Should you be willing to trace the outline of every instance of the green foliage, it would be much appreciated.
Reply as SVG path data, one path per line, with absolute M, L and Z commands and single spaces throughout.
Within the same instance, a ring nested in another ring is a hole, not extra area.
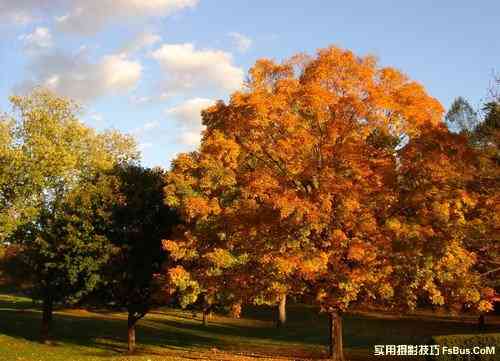
M 116 132 L 97 134 L 78 120 L 79 107 L 73 102 L 43 89 L 35 89 L 30 95 L 10 97 L 14 112 L 9 116 L 5 116 L 0 123 L 0 137 L 4 140 L 0 152 L 0 236 L 9 243 L 18 245 L 17 262 L 24 271 L 21 281 L 29 280 L 33 283 L 32 296 L 52 304 L 58 302 L 73 303 L 97 286 L 101 280 L 100 271 L 109 258 L 111 248 L 105 232 L 111 214 L 110 203 L 113 198 L 114 185 L 107 173 L 119 164 L 135 163 L 138 153 L 131 139 Z
M 499 150 L 498 151 L 499 143 L 500 121 L 500 100 L 495 100 L 487 103 L 483 106 L 484 120 L 479 124 L 475 130 L 475 136 L 481 145 L 488 147 L 493 148 L 497 151 L 494 154 L 497 160 L 500 159 Z
M 171 293 L 176 292 L 179 304 L 182 308 L 186 308 L 188 305 L 193 304 L 197 301 L 199 297 L 202 292 L 200 285 L 196 280 L 192 279 L 190 273 L 185 271 L 182 267 L 178 266 L 169 270 L 168 275 L 170 287 L 174 289 Z
M 154 281 L 154 275 L 160 272 L 160 266 L 165 260 L 165 253 L 162 249 L 161 241 L 169 235 L 170 229 L 177 221 L 176 214 L 163 203 L 164 171 L 159 168 L 147 169 L 137 165 L 117 166 L 111 173 L 116 185 L 116 192 L 113 196 L 113 204 L 107 229 L 105 233 L 114 246 L 114 254 L 108 266 L 104 272 L 106 279 L 103 289 L 99 290 L 98 295 L 105 304 L 126 308 L 138 318 L 143 317 L 149 310 L 155 298 L 153 294 L 157 291 L 157 285 Z
M 440 356 L 429 356 L 428 360 L 441 361 L 493 361 L 498 360 L 500 348 L 500 333 L 490 333 L 492 334 L 458 335 L 434 336 L 432 339 L 434 344 L 440 345 L 441 351 L 444 345 L 450 349 L 456 347 L 463 350 L 466 349 L 470 350 L 470 355 L 450 354 L 440 352 Z M 495 353 L 490 355 L 482 354 L 475 354 L 475 350 L 482 349 L 486 347 L 495 347 Z
M 19 224 L 25 219 L 30 217 L 36 213 L 36 207 L 30 203 L 31 198 L 28 187 L 22 186 L 32 183 L 28 172 L 23 171 L 23 153 L 20 146 L 15 146 L 15 121 L 10 117 L 3 114 L 0 118 L 0 242 L 4 241 Z
M 479 122 L 478 116 L 469 103 L 462 97 L 457 97 L 453 102 L 450 108 L 445 117 L 445 121 L 450 131 L 458 133 L 465 132 L 471 132 L 475 129 Z
M 475 219 L 468 218 L 469 231 L 467 235 L 467 242 L 470 248 L 474 250 L 478 257 L 477 268 L 490 286 L 495 288 L 497 292 L 500 292 L 500 247 L 500 240 L 498 236 L 498 229 L 500 225 L 500 195 L 498 191 L 500 184 L 500 97 L 497 89 L 492 94 L 492 98 L 483 105 L 483 119 L 470 136 L 473 146 L 477 153 L 476 159 L 477 167 L 471 187 L 480 195 L 476 208 L 471 214 L 475 215 Z M 497 79 L 497 85 L 500 84 Z
M 27 223 L 17 229 L 9 239 L 15 244 L 19 244 L 20 248 L 17 254 L 18 262 L 18 267 L 24 269 L 24 273 L 18 274 L 16 278 L 22 282 L 29 278 L 33 285 L 30 293 L 35 298 L 42 299 L 49 297 L 55 302 L 73 303 L 95 288 L 101 280 L 101 269 L 108 260 L 111 252 L 111 246 L 102 229 L 108 215 L 103 208 L 104 190 L 99 187 L 99 180 L 95 180 L 96 185 L 88 184 L 84 189 L 78 188 L 73 190 L 64 200 L 59 203 L 56 211 L 42 210 L 34 222 Z

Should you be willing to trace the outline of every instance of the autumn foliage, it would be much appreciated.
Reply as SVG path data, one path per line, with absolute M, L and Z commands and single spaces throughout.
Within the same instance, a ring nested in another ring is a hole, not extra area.
M 287 298 L 309 303 L 330 316 L 330 356 L 342 361 L 342 314 L 362 310 L 407 311 L 418 307 L 447 308 L 456 312 L 490 312 L 500 269 L 499 123 L 500 95 L 485 104 L 483 123 L 464 99 L 456 103 L 445 119 L 458 128 L 451 133 L 443 120 L 444 108 L 419 84 L 393 68 L 380 66 L 373 56 L 358 56 L 347 50 L 330 46 L 311 57 L 300 54 L 280 63 L 262 58 L 250 69 L 245 87 L 202 112 L 204 131 L 199 149 L 176 157 L 169 172 L 136 166 L 137 151 L 133 140 L 116 132 L 96 133 L 77 120 L 78 106 L 41 88 L 30 95 L 13 97 L 14 115 L 0 117 L 0 240 L 9 245 L 0 255 L 0 269 L 9 270 L 9 277 L 27 279 L 33 295 L 44 303 L 42 339 L 48 339 L 54 305 L 90 301 L 95 297 L 107 306 L 128 308 L 129 351 L 135 350 L 135 325 L 156 304 L 172 303 L 201 308 L 205 324 L 211 311 L 222 307 L 238 318 L 245 304 L 279 305 L 279 325 L 284 325 Z
M 223 289 L 230 299 L 244 299 L 247 303 L 285 293 L 312 296 L 321 309 L 335 315 L 354 308 L 379 307 L 416 307 L 419 300 L 436 305 L 459 305 L 484 311 L 492 307 L 487 298 L 491 290 L 482 287 L 480 277 L 474 270 L 476 254 L 465 247 L 467 217 L 478 201 L 468 190 L 474 174 L 474 152 L 463 138 L 449 133 L 442 122 L 443 109 L 439 102 L 427 94 L 423 87 L 395 69 L 378 66 L 375 57 L 358 57 L 348 50 L 331 47 L 319 51 L 315 57 L 297 56 L 280 64 L 267 60 L 259 60 L 250 71 L 246 89 L 232 94 L 228 104 L 220 102 L 202 113 L 206 129 L 199 151 L 177 157 L 167 178 L 166 203 L 180 209 L 186 223 L 172 240 L 165 241 L 165 247 L 177 262 L 175 272 L 183 274 L 182 283 L 171 277 L 173 287 L 187 284 L 193 298 L 198 291 L 216 295 Z

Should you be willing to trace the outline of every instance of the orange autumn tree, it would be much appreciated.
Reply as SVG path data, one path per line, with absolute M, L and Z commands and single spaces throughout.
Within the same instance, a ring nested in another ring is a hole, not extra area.
M 272 303 L 290 287 L 291 280 L 285 279 L 287 264 L 271 263 L 268 258 L 259 257 L 264 250 L 253 248 L 258 246 L 252 241 L 267 231 L 266 238 L 274 240 L 286 233 L 281 229 L 275 229 L 279 225 L 272 222 L 275 210 L 264 210 L 254 201 L 242 195 L 237 175 L 243 173 L 242 167 L 248 166 L 248 162 L 242 161 L 240 148 L 234 141 L 228 140 L 220 133 L 204 139 L 199 151 L 181 155 L 173 161 L 171 170 L 167 176 L 167 186 L 165 187 L 166 203 L 178 209 L 184 221 L 177 229 L 172 239 L 164 241 L 164 247 L 169 253 L 171 262 L 166 265 L 166 292 L 179 297 L 181 306 L 198 303 L 203 310 L 204 324 L 209 311 L 216 306 L 230 307 L 233 314 L 238 315 L 243 303 Z
M 439 127 L 443 111 L 442 106 L 419 85 L 393 68 L 380 68 L 373 57 L 359 57 L 347 50 L 331 47 L 319 51 L 314 58 L 299 56 L 280 64 L 267 60 L 259 60 L 250 71 L 246 89 L 233 94 L 228 104 L 221 102 L 203 112 L 203 121 L 206 128 L 200 149 L 196 152 L 182 155 L 174 161 L 166 189 L 166 203 L 180 209 L 186 223 L 175 238 L 165 242 L 165 247 L 179 263 L 168 272 L 183 273 L 172 284 L 190 294 L 191 290 L 211 289 L 214 294 L 224 289 L 224 285 L 213 286 L 211 275 L 214 267 L 229 278 L 235 290 L 232 297 L 250 299 L 270 291 L 314 295 L 315 302 L 330 316 L 330 356 L 342 361 L 342 312 L 375 304 L 388 306 L 396 302 L 395 293 L 404 288 L 404 277 L 399 278 L 398 258 L 393 255 L 394 231 L 386 224 L 398 207 L 400 158 L 396 145 L 418 137 L 425 130 Z
M 178 297 L 182 307 L 197 303 L 203 309 L 203 320 L 206 325 L 208 313 L 216 306 L 236 306 L 241 304 L 246 289 L 247 272 L 241 272 L 240 268 L 247 265 L 247 254 L 235 250 L 237 244 L 231 234 L 231 230 L 222 219 L 222 212 L 225 207 L 221 206 L 224 201 L 229 203 L 237 194 L 236 184 L 233 171 L 239 151 L 228 143 L 218 145 L 218 140 L 204 142 L 203 150 L 181 155 L 172 162 L 172 169 L 167 176 L 167 185 L 165 189 L 165 202 L 178 209 L 184 223 L 177 227 L 171 240 L 164 240 L 164 249 L 169 252 L 171 262 L 165 265 L 167 278 L 166 291 L 172 295 Z M 227 211 L 227 216 L 235 217 Z
M 171 240 L 164 240 L 164 247 L 170 254 L 171 263 L 166 265 L 166 292 L 179 296 L 181 307 L 196 303 L 202 307 L 205 323 L 207 313 L 215 306 L 228 305 L 237 315 L 243 303 L 274 304 L 288 294 L 298 293 L 305 288 L 299 280 L 294 280 L 290 271 L 289 260 L 274 249 L 275 245 L 293 239 L 281 222 L 273 222 L 277 211 L 258 202 L 242 192 L 241 183 L 237 178 L 253 161 L 242 157 L 242 151 L 235 141 L 226 139 L 220 132 L 211 136 L 206 136 L 199 151 L 181 155 L 173 161 L 171 170 L 167 176 L 166 203 L 179 209 L 184 222 Z M 278 257 L 264 254 L 272 250 Z
M 491 299 L 495 290 L 486 286 L 481 276 L 481 263 L 478 242 L 485 246 L 494 246 L 492 222 L 498 227 L 498 217 L 486 214 L 494 209 L 495 197 L 485 196 L 482 183 L 484 179 L 479 176 L 484 166 L 480 151 L 471 146 L 465 134 L 453 134 L 443 126 L 427 129 L 401 149 L 400 157 L 398 205 L 394 207 L 394 216 L 387 218 L 385 227 L 393 234 L 393 256 L 397 258 L 395 274 L 397 293 L 412 308 L 416 307 L 418 302 L 447 307 L 456 312 L 468 311 L 485 312 L 492 310 Z

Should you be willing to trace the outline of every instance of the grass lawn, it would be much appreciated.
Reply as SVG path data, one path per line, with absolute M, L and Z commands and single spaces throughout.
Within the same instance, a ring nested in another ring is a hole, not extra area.
M 191 312 L 164 308 L 151 313 L 138 323 L 137 334 L 138 349 L 136 354 L 130 356 L 126 354 L 126 317 L 124 313 L 92 312 L 84 310 L 58 310 L 54 317 L 53 331 L 54 341 L 52 345 L 42 345 L 37 342 L 41 314 L 29 299 L 0 293 L 0 361 L 118 361 L 237 360 L 320 360 L 326 356 L 327 332 L 326 318 L 318 315 L 312 308 L 304 306 L 289 306 L 288 311 L 288 323 L 285 329 L 275 329 L 272 322 L 272 310 L 268 308 L 253 308 L 246 311 L 240 320 L 216 315 L 208 327 L 202 327 L 199 317 L 194 319 Z M 476 333 L 475 319 L 431 318 L 422 315 L 403 318 L 365 316 L 346 316 L 344 322 L 344 342 L 347 358 L 352 361 L 377 360 L 373 355 L 374 344 L 428 344 L 431 335 Z M 489 325 L 488 331 L 499 331 L 500 326 Z M 419 360 L 418 356 L 394 359 Z M 379 360 L 391 361 L 391 357 L 385 356 Z

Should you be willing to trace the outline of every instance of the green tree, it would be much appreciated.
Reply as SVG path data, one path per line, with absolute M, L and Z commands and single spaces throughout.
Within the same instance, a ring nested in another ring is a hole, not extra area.
M 6 114 L 0 116 L 0 242 L 5 241 L 15 228 L 31 217 L 37 212 L 36 205 L 33 201 L 30 191 L 30 187 L 25 186 L 33 182 L 32 181 L 30 174 L 23 171 L 23 152 L 21 146 L 15 146 L 16 136 L 16 122 Z
M 165 172 L 160 168 L 147 169 L 137 165 L 119 166 L 112 172 L 117 185 L 111 219 L 107 227 L 107 234 L 115 249 L 105 272 L 106 282 L 97 295 L 106 301 L 108 305 L 126 309 L 128 313 L 128 346 L 129 352 L 133 352 L 135 348 L 135 331 L 137 322 L 146 315 L 156 302 L 161 301 L 157 295 L 160 291 L 159 283 L 155 282 L 154 274 L 159 274 L 165 257 L 161 241 L 169 236 L 171 228 L 177 221 L 176 213 L 166 206 L 163 201 L 163 189 L 165 185 Z
M 492 100 L 483 105 L 484 117 L 482 121 L 476 128 L 474 134 L 480 145 L 482 145 L 485 149 L 489 149 L 491 151 L 496 150 L 496 153 L 491 154 L 498 158 L 499 154 L 498 153 L 500 141 L 499 137 L 500 129 L 500 100 Z
M 474 143 L 478 155 L 477 168 L 474 179 L 474 189 L 479 195 L 478 207 L 476 214 L 480 215 L 481 222 L 477 222 L 471 227 L 468 238 L 471 245 L 480 256 L 478 267 L 484 278 L 500 293 L 500 239 L 497 234 L 500 227 L 500 191 L 500 77 L 494 77 L 490 91 L 490 96 L 483 106 L 483 120 L 476 128 L 473 135 Z
M 498 275 L 500 274 L 500 240 L 498 236 L 498 230 L 500 226 L 500 219 L 498 215 L 500 211 L 500 166 L 500 78 L 493 76 L 488 98 L 484 103 L 475 126 L 462 133 L 467 139 L 471 147 L 470 151 L 474 155 L 468 159 L 455 159 L 454 163 L 462 165 L 462 176 L 469 171 L 468 180 L 462 178 L 465 183 L 461 186 L 462 190 L 471 201 L 464 215 L 466 222 L 458 227 L 453 227 L 453 231 L 461 230 L 463 234 L 463 243 L 467 249 L 473 252 L 478 261 L 474 265 L 474 270 L 479 273 L 484 283 L 500 292 L 500 284 Z M 443 148 L 455 148 L 450 144 L 443 144 Z M 484 313 L 480 318 L 480 325 L 484 324 Z M 452 189 L 447 184 L 446 189 Z M 461 178 L 454 176 L 455 180 Z
M 445 122 L 449 130 L 453 132 L 458 133 L 464 132 L 469 133 L 473 132 L 479 122 L 478 116 L 466 99 L 462 97 L 457 97 L 453 102 L 445 117 Z
M 496 216 L 499 212 L 500 199 L 498 190 L 500 186 L 500 147 L 500 78 L 494 75 L 488 92 L 489 96 L 482 106 L 480 119 L 474 129 L 465 133 L 474 149 L 473 179 L 469 183 L 468 189 L 475 197 L 475 205 L 470 214 L 474 216 L 474 222 L 468 222 L 467 245 L 478 255 L 478 261 L 476 267 L 486 280 L 500 292 L 500 284 L 497 279 L 500 271 L 500 242 L 497 235 L 500 224 L 500 219 Z
M 111 247 L 106 235 L 106 225 L 110 216 L 109 205 L 113 184 L 106 173 L 118 165 L 136 162 L 138 155 L 132 140 L 115 132 L 98 134 L 77 120 L 78 107 L 75 103 L 43 89 L 36 89 L 30 95 L 10 97 L 15 112 L 5 121 L 12 125 L 7 150 L 16 157 L 10 157 L 7 166 L 2 168 L 3 176 L 16 180 L 15 187 L 2 188 L 2 199 L 8 199 L 6 224 L 15 226 L 8 230 L 8 242 L 20 246 L 19 258 L 26 269 L 25 277 L 31 277 L 33 297 L 42 301 L 43 309 L 41 336 L 42 342 L 48 339 L 54 304 L 75 302 L 96 287 L 101 280 L 100 271 L 109 258 Z

